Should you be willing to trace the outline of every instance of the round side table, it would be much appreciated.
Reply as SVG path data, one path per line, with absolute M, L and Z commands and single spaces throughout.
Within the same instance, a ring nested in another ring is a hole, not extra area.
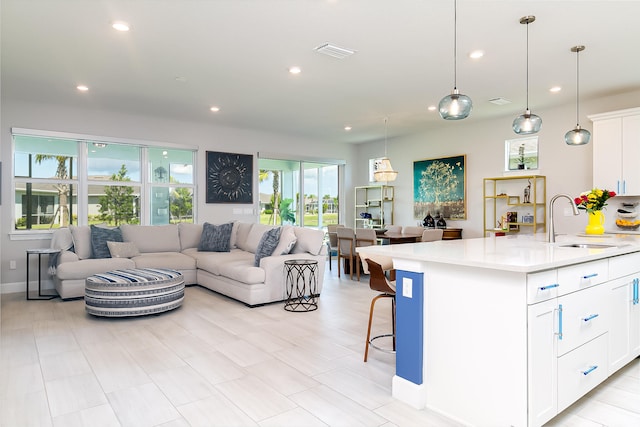
M 317 299 L 317 279 L 318 261 L 310 260 L 298 259 L 300 260 L 288 260 L 284 262 L 286 278 L 286 290 L 287 294 L 284 309 L 293 312 L 304 312 L 313 311 L 318 308 Z

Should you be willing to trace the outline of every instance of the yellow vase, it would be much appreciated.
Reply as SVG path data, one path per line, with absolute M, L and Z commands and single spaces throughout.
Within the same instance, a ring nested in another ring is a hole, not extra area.
M 588 223 L 585 229 L 585 234 L 595 235 L 599 235 L 604 234 L 604 223 L 605 219 L 604 214 L 600 211 L 595 211 L 588 214 Z

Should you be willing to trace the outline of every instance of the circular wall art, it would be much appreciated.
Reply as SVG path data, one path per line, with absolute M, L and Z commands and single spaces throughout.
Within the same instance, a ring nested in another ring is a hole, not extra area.
M 240 203 L 249 204 L 253 203 L 252 187 L 253 175 L 253 156 L 251 155 L 207 151 L 206 180 L 207 185 L 206 192 L 206 203 Z

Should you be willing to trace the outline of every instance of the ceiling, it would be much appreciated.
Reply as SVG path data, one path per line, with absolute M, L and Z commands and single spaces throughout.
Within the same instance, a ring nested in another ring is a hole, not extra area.
M 384 138 L 386 116 L 388 136 L 419 132 L 440 126 L 455 126 L 426 109 L 451 92 L 453 85 L 453 0 L 1 0 L 1 51 L 2 97 L 83 108 L 94 108 L 289 134 L 334 142 L 357 143 Z M 532 110 L 576 102 L 576 56 L 569 48 L 580 43 L 587 47 L 580 55 L 580 99 L 640 89 L 640 57 L 638 53 L 640 1 L 458 0 L 458 89 L 474 101 L 473 111 L 465 123 L 503 115 L 508 122 L 524 110 L 526 102 L 526 27 L 518 22 L 523 15 L 536 15 L 536 21 L 529 25 L 529 104 Z M 318 54 L 313 49 L 328 42 L 357 52 L 344 60 Z M 118 19 L 130 23 L 131 31 L 124 33 L 113 30 L 110 24 Z M 483 58 L 473 61 L 467 55 L 478 48 L 486 52 Z M 507 105 L 494 105 L 488 100 L 500 97 L 513 101 Z M 295 64 L 303 69 L 300 75 L 291 75 L 287 69 Z M 90 87 L 84 94 L 75 89 L 79 83 Z M 548 91 L 554 85 L 563 87 L 559 94 Z M 208 110 L 213 105 L 221 107 L 217 114 Z

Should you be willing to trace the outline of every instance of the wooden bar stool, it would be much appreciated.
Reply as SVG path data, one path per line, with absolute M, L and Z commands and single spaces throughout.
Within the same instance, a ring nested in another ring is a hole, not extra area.
M 367 258 L 365 260 L 369 269 L 370 281 L 370 288 L 380 293 L 372 299 L 370 309 L 366 341 L 365 345 L 364 362 L 367 362 L 369 345 L 381 351 L 391 353 L 395 353 L 396 343 L 396 324 L 395 320 L 396 314 L 396 304 L 395 297 L 396 293 L 395 286 L 395 281 L 391 281 L 387 278 L 381 265 Z M 371 329 L 375 304 L 381 298 L 391 298 L 392 304 L 392 333 L 383 334 L 371 337 Z M 374 341 L 384 337 L 392 337 L 393 345 L 393 349 L 388 349 L 382 348 L 374 344 Z M 391 275 L 395 277 L 395 269 L 391 270 Z

